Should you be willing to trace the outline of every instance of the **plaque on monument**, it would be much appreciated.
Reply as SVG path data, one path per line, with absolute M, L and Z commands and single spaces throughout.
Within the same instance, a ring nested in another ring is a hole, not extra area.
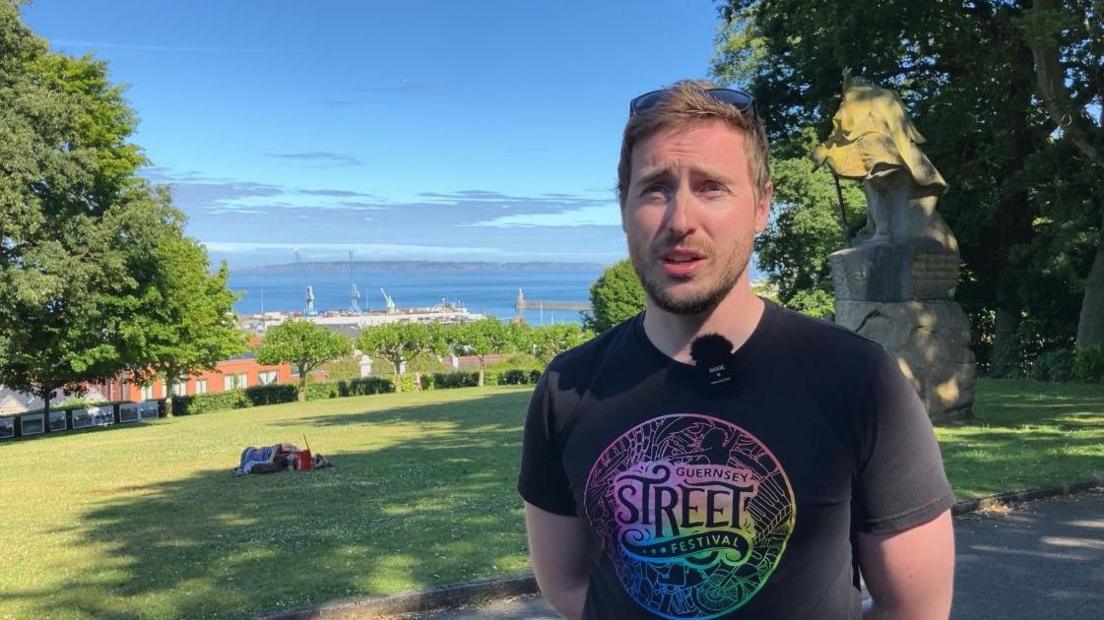
M 959 278 L 960 258 L 958 254 L 930 244 L 904 242 L 859 246 L 835 252 L 829 258 L 837 299 L 843 300 L 892 302 L 931 299 L 951 299 Z
M 52 410 L 49 414 L 49 431 L 63 431 L 67 429 L 65 411 Z

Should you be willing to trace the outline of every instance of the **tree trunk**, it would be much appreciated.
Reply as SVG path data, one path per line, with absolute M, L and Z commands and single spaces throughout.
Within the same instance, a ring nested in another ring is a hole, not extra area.
M 50 405 L 52 389 L 47 389 L 38 395 L 40 395 L 44 402 L 43 410 L 44 420 L 43 432 L 47 433 L 51 432 L 50 429 L 49 419 L 50 415 Z
M 174 413 L 173 409 L 174 401 L 174 387 L 177 379 L 171 372 L 166 372 L 165 379 L 166 390 L 164 407 L 165 417 L 173 417 Z
M 1016 377 L 1019 371 L 1021 354 L 1018 334 L 1021 320 L 1019 307 L 1008 304 L 996 306 L 995 314 L 994 337 L 991 364 L 991 375 L 995 377 Z
M 1056 39 L 1041 32 L 1036 32 L 1025 38 L 1030 47 L 1034 63 L 1036 78 L 1036 87 L 1039 97 L 1055 125 L 1061 128 L 1064 137 L 1073 143 L 1076 148 L 1091 161 L 1101 163 L 1101 153 L 1097 151 L 1094 144 L 1099 128 L 1094 128 L 1087 112 L 1074 103 L 1070 95 L 1062 65 L 1060 44 Z M 1033 7 L 1034 11 L 1051 12 L 1060 11 L 1057 0 L 1034 0 Z
M 300 369 L 298 390 L 297 399 L 300 402 L 306 402 L 306 373 Z
M 479 356 L 480 364 L 478 374 L 478 378 L 477 385 L 482 388 L 485 384 L 485 365 L 484 356 Z
M 1085 289 L 1080 312 L 1076 341 L 1076 345 L 1079 349 L 1104 343 L 1104 234 L 1102 234 L 1091 269 L 1085 282 Z

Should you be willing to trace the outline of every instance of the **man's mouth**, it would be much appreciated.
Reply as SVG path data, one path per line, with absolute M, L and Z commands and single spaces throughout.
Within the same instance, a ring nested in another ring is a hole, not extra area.
M 674 249 L 664 252 L 660 256 L 665 271 L 668 275 L 676 277 L 688 277 L 693 274 L 706 257 L 702 254 L 691 250 Z

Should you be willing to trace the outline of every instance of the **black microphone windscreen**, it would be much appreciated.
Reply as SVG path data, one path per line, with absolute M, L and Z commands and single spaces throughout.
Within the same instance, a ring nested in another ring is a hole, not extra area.
M 706 334 L 695 339 L 691 344 L 690 356 L 698 363 L 707 364 L 718 362 L 722 362 L 732 353 L 733 345 L 731 341 L 719 334 Z
M 719 334 L 706 334 L 695 339 L 691 344 L 690 356 L 703 373 L 708 384 L 714 386 L 732 381 L 732 370 L 731 366 L 733 345 L 731 341 Z

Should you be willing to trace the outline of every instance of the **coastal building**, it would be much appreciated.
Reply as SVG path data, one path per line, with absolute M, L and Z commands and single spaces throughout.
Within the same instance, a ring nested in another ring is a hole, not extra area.
M 258 363 L 253 353 L 246 353 L 239 356 L 218 362 L 214 370 L 204 371 L 198 375 L 188 377 L 170 387 L 164 380 L 156 380 L 146 385 L 136 384 L 123 375 L 96 386 L 107 401 L 140 401 L 166 398 L 171 390 L 173 395 L 180 396 L 222 392 L 237 389 L 243 389 L 256 386 L 292 382 L 292 370 L 290 364 L 266 365 Z

